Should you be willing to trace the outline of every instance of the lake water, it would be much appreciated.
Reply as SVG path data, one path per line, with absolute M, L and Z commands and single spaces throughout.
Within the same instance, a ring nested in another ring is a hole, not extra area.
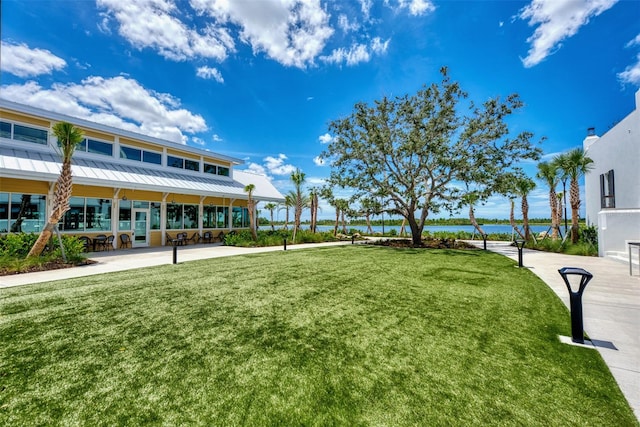
M 443 231 L 448 232 L 457 232 L 462 231 L 470 233 L 474 233 L 475 229 L 472 225 L 449 225 L 445 226 L 424 226 L 424 232 L 439 232 Z M 512 227 L 508 224 L 488 224 L 480 226 L 486 234 L 499 233 L 512 234 Z M 530 226 L 531 232 L 537 234 L 548 230 L 550 226 L 540 225 Z M 356 229 L 366 233 L 367 225 L 347 225 L 347 230 Z M 400 226 L 393 226 L 385 225 L 383 230 L 387 233 L 394 228 L 399 235 Z M 318 226 L 318 231 L 333 231 L 334 226 Z M 382 233 L 382 226 L 372 226 L 374 233 Z M 404 228 L 409 235 L 410 233 L 410 228 L 408 225 Z M 341 224 L 338 228 L 339 233 L 342 229 Z

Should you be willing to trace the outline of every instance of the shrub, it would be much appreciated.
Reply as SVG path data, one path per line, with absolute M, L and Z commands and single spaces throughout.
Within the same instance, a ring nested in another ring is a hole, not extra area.
M 48 243 L 47 247 L 41 256 L 32 258 L 26 258 L 29 251 L 39 236 L 33 233 L 10 233 L 0 238 L 0 269 L 11 272 L 19 272 L 26 271 L 32 267 L 46 265 L 44 264 L 63 262 L 62 252 L 56 236 L 52 237 Z M 65 251 L 66 258 L 68 263 L 77 263 L 82 262 L 85 258 L 83 253 L 84 249 L 84 244 L 74 236 L 70 236 L 62 235 L 62 241 Z

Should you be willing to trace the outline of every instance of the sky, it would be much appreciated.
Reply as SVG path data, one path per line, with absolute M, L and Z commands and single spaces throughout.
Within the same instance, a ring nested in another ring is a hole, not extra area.
M 513 132 L 530 131 L 542 142 L 543 161 L 572 148 L 581 147 L 589 126 L 600 136 L 635 109 L 634 95 L 640 86 L 640 0 L 533 0 L 527 1 L 393 0 L 1 0 L 0 97 L 9 100 L 239 158 L 246 163 L 237 168 L 266 174 L 283 194 L 293 189 L 289 177 L 297 167 L 306 175 L 306 187 L 321 186 L 331 169 L 319 156 L 333 136 L 328 131 L 328 122 L 348 116 L 356 103 L 415 93 L 424 85 L 440 81 L 439 68 L 447 66 L 451 75 L 477 104 L 494 97 L 518 93 L 526 106 L 508 120 Z M 548 190 L 541 181 L 529 197 L 530 217 L 549 217 Z M 496 196 L 475 210 L 478 217 L 505 218 L 509 216 L 509 201 Z M 334 210 L 323 202 L 320 218 L 334 218 Z M 531 176 L 535 175 L 536 164 L 522 165 Z

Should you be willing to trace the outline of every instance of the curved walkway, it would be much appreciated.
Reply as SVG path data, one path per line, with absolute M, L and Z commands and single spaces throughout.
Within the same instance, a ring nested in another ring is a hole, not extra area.
M 523 265 L 543 280 L 569 308 L 569 293 L 558 271 L 561 267 L 577 267 L 582 268 L 593 274 L 593 278 L 586 287 L 583 296 L 583 317 L 584 329 L 603 358 L 635 413 L 636 417 L 640 420 L 640 276 L 634 271 L 635 276 L 630 276 L 628 264 L 606 258 L 574 256 L 523 249 Z M 504 255 L 518 261 L 518 250 L 509 242 L 487 241 L 487 249 Z M 482 248 L 482 241 L 466 241 Z M 567 335 L 570 335 L 571 327 L 568 318 Z
M 592 273 L 594 277 L 585 290 L 583 297 L 584 329 L 609 367 L 620 388 L 640 421 L 640 276 L 630 276 L 627 264 L 604 258 L 574 256 L 529 250 L 525 249 L 523 255 L 523 265 L 537 275 L 555 292 L 565 305 L 569 307 L 568 291 L 558 272 L 561 267 L 581 267 Z M 173 263 L 173 247 L 156 248 L 119 250 L 111 252 L 92 253 L 90 257 L 98 263 L 81 267 L 0 277 L 0 288 L 10 287 L 43 282 Z M 177 248 L 177 262 L 263 252 L 281 251 L 284 247 L 248 248 L 228 247 L 220 244 L 198 245 Z M 487 249 L 504 255 L 517 261 L 518 257 L 517 249 L 508 242 L 487 242 Z M 348 242 L 289 245 L 287 251 L 322 246 L 352 244 Z M 482 248 L 482 241 L 467 241 Z M 570 323 L 566 329 L 570 332 Z

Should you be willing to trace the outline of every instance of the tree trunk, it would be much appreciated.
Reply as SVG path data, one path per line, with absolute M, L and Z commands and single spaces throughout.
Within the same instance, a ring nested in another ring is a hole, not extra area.
M 570 200 L 572 215 L 571 239 L 574 244 L 578 242 L 579 238 L 579 209 L 580 205 L 579 188 L 578 181 L 573 179 L 572 178 L 570 188 Z
M 528 212 L 529 208 L 528 203 L 526 196 L 523 196 L 521 206 L 523 218 L 523 220 L 524 239 L 528 242 L 530 238 L 530 230 L 528 218 Z
M 342 228 L 343 234 L 347 234 L 346 224 L 345 219 L 345 214 L 344 209 L 341 213 L 341 218 Z
M 51 238 L 55 228 L 57 222 L 51 222 L 51 218 L 45 226 L 41 232 L 38 238 L 32 247 L 27 257 L 36 257 L 40 255 L 44 250 L 47 244 Z
M 555 241 L 558 237 L 558 228 L 557 201 L 556 192 L 552 189 L 549 193 L 549 201 L 551 212 L 551 224 L 552 230 L 551 239 Z
M 469 209 L 469 218 L 471 223 L 474 227 L 479 233 L 482 237 L 485 234 L 483 230 L 477 222 L 475 215 L 474 208 L 472 204 L 470 204 Z
M 515 208 L 515 204 L 514 199 L 510 200 L 511 204 L 510 211 L 510 225 L 511 225 L 513 230 L 514 230 L 518 233 L 520 237 L 524 239 L 524 236 L 517 226 L 515 222 L 515 216 L 514 212 Z
M 370 214 L 369 213 L 365 213 L 365 217 L 367 226 L 367 233 L 369 234 L 373 234 L 373 230 L 371 224 L 370 218 Z
M 422 222 L 422 225 L 418 224 L 412 211 L 408 213 L 410 214 L 406 218 L 409 224 L 411 230 L 412 236 L 412 244 L 415 246 L 420 246 L 422 243 L 422 233 L 424 225 L 424 222 Z
M 270 218 L 271 230 L 274 231 L 275 231 L 273 216 L 273 209 L 271 209 L 270 212 Z
M 318 198 L 317 194 L 313 193 L 312 192 L 311 201 L 311 232 L 316 234 L 317 222 L 318 202 Z
M 337 236 L 337 234 L 339 223 L 340 214 L 340 210 L 336 205 L 336 216 L 334 228 L 334 236 Z

